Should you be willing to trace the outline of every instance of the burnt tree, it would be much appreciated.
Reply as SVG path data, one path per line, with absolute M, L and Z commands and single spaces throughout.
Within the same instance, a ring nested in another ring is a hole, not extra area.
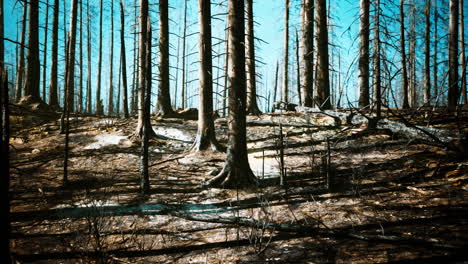
M 246 12 L 247 16 L 246 37 L 246 48 L 247 88 L 247 113 L 257 115 L 262 114 L 258 107 L 257 101 L 256 84 L 256 79 L 255 46 L 254 27 L 253 4 L 253 0 L 246 0 Z
M 370 25 L 369 21 L 370 11 L 370 0 L 360 0 L 360 17 L 359 40 L 359 54 L 358 77 L 359 99 L 359 108 L 365 108 L 369 106 L 369 47 Z
M 316 1 L 315 4 L 316 37 L 317 45 L 317 59 L 316 82 L 316 102 L 320 108 L 325 109 L 331 109 L 330 92 L 329 69 L 328 35 L 327 11 L 326 0 L 321 1 Z

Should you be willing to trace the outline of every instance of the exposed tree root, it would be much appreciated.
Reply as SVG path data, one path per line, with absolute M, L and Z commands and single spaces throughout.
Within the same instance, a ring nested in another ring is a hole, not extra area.
M 247 187 L 253 187 L 258 186 L 258 181 L 250 168 L 247 162 L 247 166 L 237 166 L 233 165 L 228 162 L 224 167 L 222 171 L 216 176 L 202 185 L 209 187 L 217 187 L 231 189 Z

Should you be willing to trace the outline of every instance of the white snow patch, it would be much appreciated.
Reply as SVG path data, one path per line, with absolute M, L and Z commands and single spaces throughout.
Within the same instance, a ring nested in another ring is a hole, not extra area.
M 277 159 L 275 158 L 267 157 L 269 158 L 264 158 L 256 156 L 253 154 L 249 154 L 248 158 L 250 166 L 253 172 L 257 177 L 261 177 L 263 176 L 267 178 L 277 176 L 279 176 L 279 163 Z
M 127 146 L 132 143 L 129 141 L 127 136 L 120 136 L 114 135 L 107 134 L 103 135 L 99 135 L 95 136 L 95 140 L 97 141 L 84 147 L 84 149 L 100 149 L 106 146 L 115 145 L 123 145 Z
M 113 206 L 118 206 L 119 204 L 115 202 L 107 200 L 108 201 L 98 200 L 92 200 L 90 201 L 81 201 L 74 204 L 76 207 L 87 208 L 94 207 Z
M 156 134 L 164 136 L 173 139 L 184 141 L 190 141 L 190 142 L 194 140 L 194 136 L 187 132 L 183 130 L 175 128 L 165 127 L 159 127 L 155 126 L 153 128 L 156 133 Z

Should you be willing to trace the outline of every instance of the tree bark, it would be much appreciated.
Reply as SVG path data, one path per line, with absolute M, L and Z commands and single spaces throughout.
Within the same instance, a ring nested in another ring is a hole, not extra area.
M 40 84 L 40 71 L 39 48 L 39 15 L 39 1 L 30 1 L 28 28 L 28 42 L 27 65 L 26 69 L 25 92 L 25 96 L 30 96 L 34 100 L 40 100 L 39 88 Z
M 122 75 L 123 103 L 123 107 L 124 117 L 127 118 L 129 117 L 128 101 L 127 82 L 126 56 L 125 37 L 125 15 L 124 11 L 123 0 L 121 0 L 120 2 L 120 6 L 121 28 L 121 63 Z
M 79 112 L 83 112 L 83 61 L 83 12 L 83 3 L 82 5 L 83 0 L 80 0 L 80 28 L 80 40 L 79 53 L 80 51 L 79 60 L 79 68 L 80 72 L 79 81 L 78 99 L 77 110 Z
M 228 0 L 228 23 L 230 54 L 229 59 L 230 63 L 229 70 L 229 105 L 228 128 L 228 146 L 226 162 L 222 171 L 215 177 L 206 183 L 209 186 L 215 186 L 227 188 L 241 188 L 251 186 L 257 182 L 256 178 L 250 168 L 248 160 L 246 138 L 246 104 L 245 47 L 243 47 L 245 42 L 244 37 L 245 28 L 244 23 L 244 0 Z
M 381 62 L 380 55 L 381 57 L 380 51 L 381 47 L 380 40 L 380 0 L 376 0 L 376 12 L 374 18 L 375 19 L 374 26 L 375 27 L 374 32 L 374 62 L 373 76 L 374 98 L 374 102 L 376 106 L 376 113 L 378 119 L 381 115 L 381 105 L 382 101 L 381 90 Z
M 408 84 L 407 61 L 406 53 L 405 30 L 405 19 L 404 6 L 405 0 L 400 0 L 400 47 L 401 51 L 402 69 L 402 93 L 403 97 L 402 108 L 404 109 L 408 109 L 409 107 L 408 96 Z
M 430 73 L 430 10 L 431 0 L 426 0 L 425 13 L 425 69 L 424 78 L 425 82 L 424 87 L 424 104 L 429 105 L 430 105 L 431 94 Z
M 369 47 L 370 25 L 369 21 L 370 7 L 370 0 L 360 0 L 360 18 L 359 43 L 360 47 L 359 52 L 359 71 L 358 76 L 359 98 L 359 108 L 365 108 L 369 107 Z
M 301 79 L 302 83 L 302 105 L 308 107 L 313 107 L 313 42 L 314 34 L 313 36 L 314 18 L 314 4 L 313 0 L 304 0 L 303 2 L 301 18 L 302 20 L 301 27 L 302 25 L 301 46 L 301 53 L 302 75 Z
M 110 55 L 109 59 L 110 63 L 109 68 L 109 82 L 108 101 L 108 115 L 111 116 L 114 114 L 114 97 L 113 76 L 113 65 L 114 57 L 113 53 L 114 49 L 114 7 L 114 1 L 110 1 L 111 3 L 111 16 L 110 20 L 111 20 L 110 41 Z
M 99 41 L 98 62 L 97 82 L 96 95 L 96 115 L 101 116 L 103 113 L 103 108 L 101 98 L 101 81 L 102 61 L 102 43 L 103 39 L 102 36 L 103 16 L 103 0 L 100 0 L 100 8 L 99 29 Z
M 458 83 L 459 79 L 458 72 L 459 69 L 458 64 L 458 32 L 459 10 L 459 0 L 450 0 L 450 8 L 449 31 L 449 78 L 448 101 L 448 106 L 449 110 L 454 111 L 458 103 L 458 93 L 459 87 Z
M 227 29 L 226 32 L 226 42 L 225 61 L 225 71 L 224 86 L 222 100 L 223 100 L 222 105 L 222 116 L 225 117 L 226 117 L 226 109 L 227 93 L 228 87 L 227 89 L 228 84 L 228 80 L 229 76 L 228 77 L 229 63 L 229 42 L 228 37 L 229 39 L 229 33 Z
M 42 98 L 45 103 L 46 101 L 46 83 L 47 65 L 47 61 L 48 33 L 49 6 L 49 2 L 50 1 L 46 0 L 46 4 L 45 2 L 46 8 L 45 22 L 44 31 L 44 41 L 43 46 L 44 44 L 43 61 L 43 65 L 42 84 Z
M 259 115 L 261 112 L 258 107 L 257 101 L 256 82 L 255 44 L 254 26 L 253 7 L 253 0 L 247 0 L 246 7 L 247 22 L 246 31 L 246 57 L 247 79 L 247 114 Z
M 183 37 L 182 52 L 182 77 L 181 98 L 181 108 L 185 110 L 186 104 L 185 92 L 186 88 L 186 45 L 187 25 L 187 1 L 189 0 L 184 0 L 184 15 L 183 30 L 183 34 L 182 39 Z
M 409 105 L 414 108 L 417 106 L 416 93 L 417 86 L 416 79 L 416 6 L 413 0 L 410 5 L 411 15 L 411 27 L 409 37 L 409 55 L 408 53 L 409 61 Z
M 169 66 L 169 28 L 168 5 L 168 0 L 159 0 L 159 14 L 160 18 L 159 23 L 160 26 L 159 33 L 159 83 L 158 96 L 156 108 L 156 115 L 163 117 L 168 117 L 174 114 L 171 104 L 170 93 Z
M 3 0 L 0 0 L 0 72 L 3 72 L 4 66 L 4 25 L 4 7 Z
M 24 85 L 23 80 L 24 82 L 25 66 L 24 54 L 26 27 L 27 23 L 28 5 L 28 4 L 24 2 L 23 5 L 23 14 L 20 45 L 19 56 L 19 61 L 17 70 L 16 83 L 16 88 L 15 99 L 17 103 L 20 100 L 22 95 L 25 94 L 24 89 Z
M 275 110 L 274 104 L 276 100 L 277 95 L 278 83 L 279 67 L 279 63 L 277 60 L 275 75 L 275 81 L 273 91 L 273 105 L 271 111 L 272 112 L 276 111 Z
M 289 101 L 288 94 L 289 94 L 288 83 L 289 82 L 288 77 L 289 55 L 289 12 L 290 0 L 285 0 L 285 13 L 284 44 L 284 52 L 283 79 L 282 94 L 282 98 L 281 100 L 286 103 L 290 102 Z
M 296 40 L 295 38 L 296 48 L 296 71 L 297 87 L 298 101 L 298 105 L 302 105 L 303 104 L 302 100 L 301 85 L 301 79 L 300 54 L 300 44 L 298 31 L 296 28 L 295 33 Z
M 439 18 L 437 4 L 438 1 L 434 1 L 434 19 L 433 17 L 434 25 L 434 41 L 433 39 L 434 44 L 434 48 L 433 69 L 433 78 L 434 94 L 436 95 L 435 100 L 435 105 L 438 105 L 439 97 L 438 74 L 438 40 L 439 42 L 438 35 L 438 16 Z
M 461 54 L 460 58 L 461 72 L 462 76 L 461 77 L 461 88 L 460 90 L 463 104 L 468 104 L 467 92 L 466 87 L 467 89 L 467 80 L 466 73 L 467 67 L 466 63 L 465 46 L 464 25 L 464 10 L 463 6 L 464 0 L 459 0 L 460 2 L 460 44 Z
M 209 149 L 216 151 L 220 151 L 220 147 L 216 139 L 213 118 L 213 103 L 212 92 L 213 88 L 212 81 L 212 58 L 211 23 L 211 0 L 199 0 L 199 20 L 200 30 L 199 47 L 200 61 L 199 80 L 200 84 L 199 97 L 198 126 L 197 136 L 191 148 L 193 151 L 201 151 Z
M 59 6 L 60 0 L 54 0 L 53 28 L 52 29 L 52 50 L 50 79 L 49 92 L 49 105 L 53 108 L 59 108 L 58 95 L 58 79 L 57 75 L 58 69 L 58 38 L 59 30 L 58 32 L 59 16 Z
M 316 99 L 317 104 L 323 109 L 331 109 L 330 94 L 329 71 L 329 64 L 328 41 L 328 29 L 327 18 L 326 1 L 325 0 L 321 1 L 315 1 L 316 23 L 316 30 L 317 52 L 317 57 L 316 88 L 317 92 Z
M 88 73 L 87 80 L 86 108 L 86 112 L 91 114 L 92 110 L 92 101 L 91 84 L 92 80 L 91 79 L 92 72 L 91 74 L 91 24 L 91 18 L 89 13 L 90 9 L 89 4 L 89 0 L 87 0 L 87 57 L 88 61 L 87 68 L 87 75 Z

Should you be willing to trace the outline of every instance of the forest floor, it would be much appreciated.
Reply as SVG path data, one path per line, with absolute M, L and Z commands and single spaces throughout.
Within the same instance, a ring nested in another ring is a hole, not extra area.
M 69 185 L 62 188 L 64 145 L 64 135 L 60 134 L 58 115 L 12 114 L 11 200 L 12 206 L 12 249 L 17 263 L 325 263 L 462 263 L 468 260 L 466 252 L 468 237 L 468 160 L 447 149 L 385 129 L 367 130 L 365 125 L 346 125 L 334 123 L 334 119 L 324 114 L 287 112 L 248 117 L 253 122 L 247 129 L 250 166 L 262 184 L 245 190 L 205 189 L 201 184 L 221 169 L 224 163 L 225 153 L 187 153 L 196 132 L 196 121 L 171 118 L 152 121 L 156 134 L 164 136 L 150 141 L 150 170 L 151 194 L 144 196 L 139 193 L 140 142 L 134 135 L 136 119 L 101 118 L 71 115 Z M 446 114 L 431 115 L 432 127 L 454 133 L 457 122 Z M 278 122 L 283 122 L 285 185 L 279 186 L 280 165 L 278 141 Z M 216 120 L 217 140 L 226 145 L 228 131 L 224 120 Z M 423 114 L 412 117 L 413 122 L 424 125 L 428 117 Z M 463 112 L 461 124 L 468 124 L 468 114 Z

